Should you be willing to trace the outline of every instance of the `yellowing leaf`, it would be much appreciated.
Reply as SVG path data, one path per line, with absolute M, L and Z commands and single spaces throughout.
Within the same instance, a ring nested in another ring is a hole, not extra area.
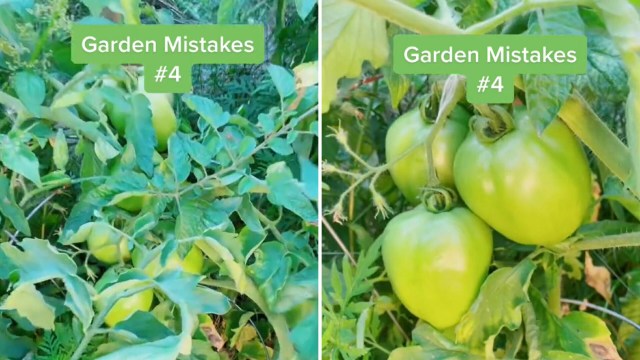
M 47 304 L 42 295 L 33 284 L 22 284 L 13 291 L 5 301 L 0 308 L 2 310 L 16 310 L 19 315 L 29 320 L 31 324 L 38 328 L 53 330 L 54 326 L 55 310 L 51 305 Z
M 609 302 L 610 302 L 612 296 L 611 289 L 611 275 L 607 268 L 600 266 L 594 266 L 593 261 L 589 253 L 586 251 L 585 258 L 585 270 L 586 284 L 593 288 L 602 296 Z
M 296 89 L 306 88 L 314 85 L 318 83 L 318 75 L 317 62 L 315 61 L 301 64 L 295 67 L 293 70 L 295 78 Z
M 564 350 L 570 352 L 589 356 L 593 359 L 604 360 L 622 360 L 616 349 L 610 337 L 611 334 L 603 320 L 594 315 L 582 312 L 572 312 L 561 320 L 560 343 Z
M 363 62 L 368 61 L 376 68 L 380 67 L 386 63 L 389 55 L 389 50 L 385 20 L 377 15 L 346 0 L 325 0 L 323 4 L 323 22 L 322 26 L 323 38 L 322 46 L 323 50 L 322 81 L 323 85 L 322 96 L 322 112 L 328 111 L 331 103 L 337 96 L 337 84 L 339 79 L 343 77 L 360 77 Z

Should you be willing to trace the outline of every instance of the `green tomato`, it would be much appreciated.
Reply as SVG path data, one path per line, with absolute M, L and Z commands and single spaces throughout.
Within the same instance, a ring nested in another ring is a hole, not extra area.
M 137 311 L 149 311 L 152 305 L 154 293 L 152 289 L 148 289 L 124 298 L 119 299 L 109 311 L 105 318 L 105 322 L 108 326 L 113 327 L 118 323 L 127 319 Z
M 173 252 L 169 257 L 164 267 L 161 266 L 160 261 L 160 255 L 155 258 L 144 268 L 144 272 L 153 277 L 158 275 L 163 270 L 168 270 L 181 269 L 188 273 L 196 275 L 201 275 L 204 267 L 204 257 L 202 251 L 196 246 L 192 246 L 192 247 L 183 259 L 181 259 L 177 252 Z M 133 259 L 134 265 L 138 265 L 141 259 L 140 254 L 137 250 L 134 250 Z
M 124 210 L 128 211 L 132 213 L 136 213 L 140 212 L 142 208 L 151 197 L 148 195 L 137 195 L 135 196 L 131 196 L 124 199 L 115 204 L 118 207 Z M 121 171 L 122 167 L 121 163 L 119 161 L 113 165 L 108 173 L 112 176 L 117 177 Z
M 492 254 L 492 232 L 488 225 L 466 208 L 459 207 L 445 212 L 431 213 L 422 204 L 413 209 L 400 214 L 391 220 L 382 234 L 382 254 L 385 267 L 394 291 L 400 300 L 411 313 L 439 329 L 445 329 L 458 323 L 462 316 L 469 308 L 476 297 L 480 287 L 487 274 Z
M 592 203 L 591 186 L 591 174 L 587 158 L 581 145 L 564 123 L 556 119 L 539 136 L 533 123 L 521 108 L 515 115 L 513 129 L 492 142 L 482 141 L 472 132 L 459 149 L 455 160 L 454 171 L 458 191 L 469 208 L 496 230 L 515 242 L 531 245 L 553 245 L 569 237 L 582 223 Z
M 414 109 L 401 116 L 393 122 L 386 135 L 386 153 L 387 163 L 394 163 L 389 169 L 394 182 L 410 203 L 415 204 L 419 203 L 422 190 L 428 183 L 429 170 L 425 146 L 418 146 L 402 159 L 395 161 L 403 154 L 416 145 L 423 144 L 433 128 L 433 124 L 423 118 L 419 109 Z M 452 188 L 454 187 L 453 164 L 456 151 L 466 136 L 468 129 L 467 122 L 470 115 L 461 107 L 456 107 L 449 120 L 434 140 L 433 147 L 433 160 L 436 172 L 442 185 Z
M 144 83 L 142 77 L 141 77 L 138 84 L 139 92 L 146 96 L 150 103 L 150 108 L 152 115 L 152 124 L 154 128 L 157 141 L 156 149 L 159 151 L 166 151 L 168 140 L 172 134 L 176 132 L 178 127 L 178 122 L 173 109 L 172 104 L 173 94 L 153 93 L 148 93 L 144 91 Z
M 107 224 L 97 223 L 92 227 L 87 239 L 87 245 L 90 252 L 95 258 L 104 263 L 109 264 L 113 264 L 118 263 L 121 259 L 124 261 L 128 261 L 130 257 L 130 253 L 128 247 L 128 240 L 110 228 Z
M 105 77 L 102 81 L 103 86 L 102 91 L 105 97 L 105 107 L 104 109 L 105 113 L 120 136 L 124 136 L 126 126 L 126 122 L 130 115 L 132 109 L 130 103 L 125 98 L 126 93 L 120 88 L 120 84 L 113 78 Z

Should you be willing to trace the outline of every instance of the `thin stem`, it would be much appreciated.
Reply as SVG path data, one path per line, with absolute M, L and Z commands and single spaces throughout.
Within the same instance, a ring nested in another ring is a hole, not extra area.
M 611 235 L 588 239 L 580 240 L 565 246 L 560 245 L 558 249 L 564 252 L 593 250 L 626 247 L 636 247 L 640 246 L 640 232 L 632 232 L 623 234 Z
M 594 4 L 592 0 L 531 0 L 527 1 L 525 0 L 487 20 L 477 23 L 465 29 L 465 33 L 470 34 L 485 34 L 492 31 L 501 25 L 515 18 L 533 10 L 543 8 L 552 8 L 557 7 L 582 5 L 586 6 Z
M 625 316 L 606 308 L 584 301 L 562 298 L 561 301 L 565 303 L 582 306 L 596 310 L 600 311 L 627 323 L 636 329 L 636 330 L 640 331 L 640 325 Z
M 417 33 L 426 35 L 435 34 L 461 34 L 464 32 L 456 26 L 428 15 L 399 1 L 395 0 L 378 0 L 374 1 L 368 0 L 348 0 L 378 15 L 399 26 Z

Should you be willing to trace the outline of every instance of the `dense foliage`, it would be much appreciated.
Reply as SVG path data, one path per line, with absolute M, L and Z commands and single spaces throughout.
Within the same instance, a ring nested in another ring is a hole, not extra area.
M 226 359 L 311 359 L 317 356 L 317 160 L 317 43 L 307 41 L 317 35 L 316 1 L 283 1 L 258 7 L 241 0 L 203 1 L 193 0 L 171 1 L 108 0 L 90 1 L 45 0 L 0 2 L 0 290 L 0 359 Z M 79 66 L 70 61 L 69 28 L 76 20 L 85 23 L 173 24 L 188 23 L 264 23 L 269 47 L 266 63 L 259 66 L 195 66 L 193 94 L 147 94 L 138 82 L 145 69 L 137 66 Z
M 640 73 L 640 14 L 631 1 L 531 0 L 467 1 L 463 0 L 401 1 L 327 0 L 323 2 L 323 219 L 323 358 L 332 359 L 640 359 L 640 190 L 639 105 Z M 392 35 L 411 32 L 423 34 L 574 34 L 588 37 L 588 73 L 578 76 L 522 75 L 516 81 L 516 101 L 505 106 L 466 103 L 464 79 L 458 76 L 402 76 L 392 72 L 389 55 Z M 482 229 L 488 225 L 493 229 L 490 265 L 487 272 L 486 249 L 491 243 Z

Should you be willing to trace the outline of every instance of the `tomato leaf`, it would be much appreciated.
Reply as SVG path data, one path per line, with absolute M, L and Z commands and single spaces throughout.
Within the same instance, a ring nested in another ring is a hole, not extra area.
M 125 347 L 113 352 L 98 358 L 97 360 L 110 360 L 133 359 L 144 359 L 149 357 L 149 354 L 153 354 L 153 360 L 175 360 L 178 356 L 180 352 L 180 348 L 181 338 L 178 336 L 170 336 L 159 340 Z
M 477 297 L 470 309 L 462 318 L 456 329 L 456 342 L 466 344 L 475 349 L 484 349 L 485 341 L 491 337 L 496 336 L 504 326 L 511 330 L 515 330 L 521 325 L 522 319 L 521 306 L 529 301 L 527 293 L 531 277 L 536 266 L 532 261 L 527 259 L 521 262 L 515 267 L 506 267 L 498 269 L 489 275 L 483 284 Z
M 621 299 L 622 306 L 621 311 L 622 315 L 630 319 L 636 323 L 640 323 L 640 292 L 640 269 L 627 274 L 625 281 L 628 285 L 627 295 Z M 626 349 L 626 358 L 633 359 L 640 357 L 640 332 L 631 325 L 626 322 L 621 322 L 618 332 L 618 345 L 622 348 Z
M 8 328 L 11 324 L 11 320 L 6 318 L 0 318 L 0 353 L 9 358 L 17 359 L 20 358 L 24 358 L 28 352 L 35 350 L 35 345 L 31 339 L 25 336 L 17 336 L 9 332 Z
M 386 21 L 377 15 L 346 0 L 327 0 L 322 3 L 324 13 L 322 24 L 323 41 L 322 46 L 323 51 L 322 74 L 322 112 L 328 112 L 332 101 L 337 97 L 338 81 L 343 77 L 355 78 L 361 75 L 362 62 L 369 61 L 376 69 L 382 66 L 387 62 L 389 55 L 389 49 L 386 30 Z
M 573 312 L 561 319 L 562 328 L 561 328 L 559 340 L 562 347 L 565 351 L 585 355 L 597 359 L 603 359 L 622 360 L 617 352 L 616 348 L 611 339 L 611 334 L 603 320 L 591 314 L 583 312 Z
M 53 151 L 53 160 L 55 165 L 58 170 L 63 170 L 65 169 L 69 159 L 68 146 L 66 138 L 62 129 L 58 129 L 58 131 L 55 138 L 51 139 L 52 143 Z
M 317 0 L 295 0 L 295 3 L 298 14 L 302 20 L 306 19 L 307 17 L 311 12 L 315 6 L 317 2 Z
M 38 159 L 30 149 L 18 139 L 14 139 L 6 135 L 0 135 L 0 160 L 7 168 L 20 174 L 40 187 L 41 181 L 39 171 L 39 163 Z
M 115 332 L 123 332 L 127 337 L 135 336 L 139 340 L 144 342 L 160 340 L 176 334 L 159 321 L 155 316 L 148 312 L 137 311 L 128 318 L 116 324 L 114 328 Z
M 408 346 L 410 347 L 398 348 L 392 351 L 388 359 L 391 360 L 480 360 L 484 358 L 475 355 L 451 350 L 434 349 L 426 348 L 419 346 Z
M 21 71 L 16 74 L 14 78 L 14 88 L 18 97 L 26 107 L 34 116 L 40 116 L 41 112 L 40 105 L 42 105 L 45 99 L 46 93 L 45 81 L 40 76 L 28 71 Z
M 295 92 L 295 79 L 293 75 L 289 71 L 284 68 L 280 66 L 274 65 L 268 65 L 268 71 L 277 90 L 282 100 L 283 100 L 291 95 Z
M 291 258 L 286 254 L 286 250 L 282 244 L 274 241 L 270 241 L 262 244 L 254 253 L 255 262 L 247 268 L 247 272 L 258 286 L 261 293 L 271 308 L 273 307 L 288 278 L 291 264 Z M 271 260 L 276 258 L 281 260 L 277 262 Z
M 554 120 L 563 104 L 568 99 L 571 92 L 572 83 L 576 81 L 576 76 L 533 74 L 525 74 L 524 77 L 528 112 L 534 116 L 539 134 Z M 567 7 L 559 9 L 552 9 L 545 11 L 543 20 L 535 16 L 529 28 L 529 34 L 534 35 L 585 35 L 585 26 L 579 15 L 577 7 Z
M 4 176 L 0 175 L 0 213 L 10 221 L 17 230 L 28 236 L 31 235 L 30 227 L 22 209 L 16 203 L 10 188 L 10 181 Z
M 151 118 L 152 114 L 150 108 L 150 103 L 146 96 L 142 94 L 136 94 L 131 98 L 132 106 L 131 120 L 126 122 L 125 132 L 125 136 L 128 142 L 132 144 L 135 150 L 136 161 L 141 170 L 148 176 L 153 175 L 153 156 L 157 142 L 155 131 L 153 127 Z
M 216 129 L 225 125 L 229 122 L 231 115 L 227 112 L 225 112 L 219 104 L 210 99 L 200 96 L 186 94 L 182 96 L 182 100 L 191 110 L 195 111 L 212 127 Z
M 52 330 L 55 328 L 54 324 L 55 312 L 53 307 L 46 302 L 42 294 L 37 290 L 33 284 L 22 284 L 13 290 L 0 306 L 0 310 L 16 310 L 19 315 L 25 318 L 34 326 L 38 328 Z
M 280 162 L 269 165 L 267 169 L 266 181 L 269 188 L 269 192 L 267 196 L 270 202 L 275 205 L 283 206 L 296 214 L 306 221 L 317 221 L 317 215 L 316 210 L 309 199 L 304 195 L 303 190 L 300 184 L 293 176 L 292 172 L 287 166 L 285 162 Z
M 291 330 L 290 335 L 293 343 L 301 358 L 308 359 L 318 359 L 318 324 L 319 320 L 317 311 L 314 311 L 306 317 Z

